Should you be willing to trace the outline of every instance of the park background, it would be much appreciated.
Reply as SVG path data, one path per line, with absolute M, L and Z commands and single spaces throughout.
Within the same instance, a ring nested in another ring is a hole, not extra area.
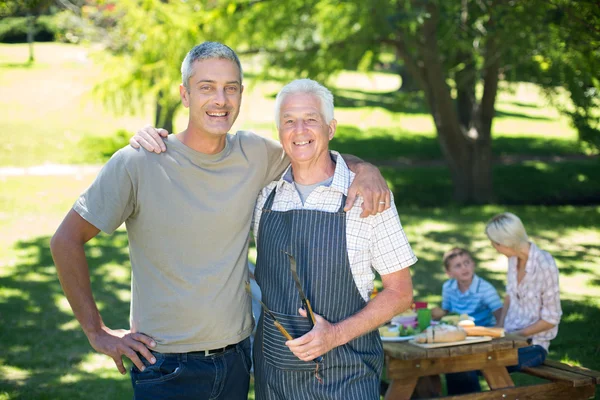
M 205 40 L 224 41 L 241 54 L 246 86 L 240 115 L 233 129 L 251 129 L 265 136 L 277 137 L 272 119 L 274 94 L 291 78 L 310 77 L 324 82 L 334 91 L 339 129 L 330 147 L 365 158 L 380 167 L 394 194 L 399 215 L 419 261 L 412 269 L 416 299 L 438 304 L 445 276 L 441 262 L 443 252 L 456 245 L 473 251 L 478 273 L 504 294 L 506 259 L 493 250 L 483 232 L 486 221 L 497 212 L 512 211 L 521 217 L 533 241 L 556 258 L 560 273 L 563 316 L 557 337 L 551 344 L 549 358 L 600 370 L 600 231 L 599 88 L 600 10 L 595 1 L 406 1 L 398 0 L 344 1 L 161 1 L 5 0 L 0 2 L 0 325 L 0 399 L 131 399 L 130 377 L 119 375 L 111 359 L 92 351 L 61 291 L 49 250 L 49 239 L 81 191 L 93 180 L 100 166 L 138 129 L 150 123 L 177 131 L 185 128 L 188 113 L 178 105 L 179 65 L 188 49 Z M 122 229 L 110 236 L 101 234 L 87 245 L 93 291 L 106 324 L 114 328 L 128 326 L 130 274 L 126 232 Z M 531 383 L 527 378 L 516 376 L 517 384 Z

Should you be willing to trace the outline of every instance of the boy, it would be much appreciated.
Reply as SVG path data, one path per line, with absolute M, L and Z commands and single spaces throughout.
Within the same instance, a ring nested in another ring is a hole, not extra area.
M 446 272 L 450 279 L 444 283 L 442 291 L 442 308 L 437 307 L 432 310 L 432 319 L 439 319 L 451 312 L 461 314 L 467 314 L 474 318 L 475 326 L 494 326 L 496 321 L 500 319 L 503 304 L 495 288 L 488 282 L 474 274 L 475 264 L 469 252 L 465 249 L 455 247 L 444 254 L 443 259 Z

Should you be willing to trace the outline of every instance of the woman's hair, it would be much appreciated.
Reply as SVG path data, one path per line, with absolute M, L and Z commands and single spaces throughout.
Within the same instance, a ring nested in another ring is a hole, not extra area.
M 281 106 L 286 97 L 289 95 L 298 93 L 311 94 L 320 99 L 321 111 L 326 123 L 328 124 L 334 119 L 334 98 L 332 93 L 325 87 L 313 80 L 309 79 L 297 79 L 284 86 L 277 95 L 275 101 L 275 120 L 278 130 L 280 126 L 280 116 Z
M 528 236 L 521 220 L 514 214 L 508 212 L 504 212 L 495 216 L 489 220 L 484 231 L 490 240 L 496 243 L 510 248 L 516 250 L 522 245 L 528 242 Z

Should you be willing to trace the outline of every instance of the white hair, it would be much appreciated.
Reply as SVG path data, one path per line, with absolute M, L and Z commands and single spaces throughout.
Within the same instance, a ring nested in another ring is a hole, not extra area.
M 277 95 L 275 101 L 275 120 L 278 130 L 280 126 L 280 111 L 282 103 L 288 95 L 302 93 L 315 95 L 320 100 L 321 112 L 327 124 L 328 124 L 334 119 L 334 98 L 332 93 L 327 88 L 315 81 L 310 79 L 297 79 L 284 86 Z
M 523 244 L 526 244 L 529 240 L 523 224 L 519 217 L 509 212 L 505 212 L 495 216 L 489 220 L 485 228 L 485 232 L 489 239 L 494 242 L 517 251 Z

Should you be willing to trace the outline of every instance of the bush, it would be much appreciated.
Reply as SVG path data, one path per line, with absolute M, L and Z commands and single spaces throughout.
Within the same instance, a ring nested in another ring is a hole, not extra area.
M 40 16 L 35 20 L 34 31 L 34 41 L 39 42 L 43 42 L 56 41 L 75 44 L 79 43 L 83 40 L 88 40 L 92 39 L 95 33 L 95 29 L 90 23 L 79 16 L 67 10 L 51 15 L 44 15 Z M 27 38 L 28 22 L 26 17 L 10 17 L 0 20 L 0 42 L 7 43 L 27 43 Z
M 28 17 L 7 17 L 0 20 L 0 42 L 5 43 L 23 43 L 27 42 L 28 22 Z M 38 42 L 49 42 L 54 40 L 54 29 L 52 25 L 51 17 L 41 16 L 35 20 L 34 27 L 34 40 Z

